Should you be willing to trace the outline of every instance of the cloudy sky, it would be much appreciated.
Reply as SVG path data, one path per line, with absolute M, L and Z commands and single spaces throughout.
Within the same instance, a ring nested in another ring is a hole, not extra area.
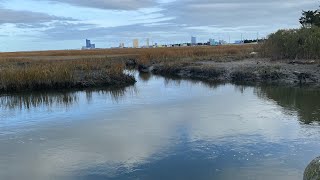
M 303 9 L 317 9 L 319 0 L 0 0 L 0 46 L 0 51 L 15 51 L 61 49 L 72 49 L 81 48 L 85 43 L 85 39 L 89 38 L 100 48 L 118 46 L 120 42 L 124 42 L 127 46 L 132 46 L 132 39 L 138 38 L 143 46 L 146 38 L 150 38 L 151 42 L 164 43 L 170 43 L 189 42 L 191 36 L 196 36 L 199 41 L 205 41 L 210 38 L 229 40 L 233 41 L 241 38 L 241 33 L 244 38 L 256 38 L 258 33 L 262 37 L 280 28 L 292 28 L 299 27 L 298 20 Z

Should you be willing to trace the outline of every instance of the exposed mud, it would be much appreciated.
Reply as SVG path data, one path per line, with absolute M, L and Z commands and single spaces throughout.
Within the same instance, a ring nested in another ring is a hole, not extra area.
M 266 59 L 259 59 L 248 59 L 237 61 L 227 61 L 223 62 L 207 61 L 203 61 L 179 63 L 162 63 L 154 65 L 152 73 L 160 75 L 166 75 L 177 76 L 183 78 L 192 78 L 210 81 L 240 83 L 265 83 L 272 84 L 295 85 L 308 85 L 320 87 L 320 67 L 318 63 L 314 61 L 308 62 L 310 61 L 273 61 Z

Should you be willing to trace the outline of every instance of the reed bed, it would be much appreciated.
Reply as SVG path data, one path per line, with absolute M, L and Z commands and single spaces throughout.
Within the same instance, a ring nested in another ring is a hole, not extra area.
M 32 90 L 57 89 L 93 87 L 107 85 L 126 85 L 134 82 L 133 78 L 123 74 L 124 64 L 117 62 L 113 62 L 107 59 L 83 59 L 67 61 L 66 60 L 54 61 L 36 61 L 25 59 L 0 59 L 0 91 L 9 92 Z
M 10 52 L 0 53 L 0 58 L 16 57 L 24 58 L 41 57 L 45 57 L 66 56 L 64 57 L 73 56 L 86 56 L 90 57 L 99 56 L 133 56 L 150 55 L 156 58 L 170 58 L 193 57 L 210 57 L 208 56 L 217 57 L 229 55 L 242 56 L 253 50 L 255 47 L 255 45 L 226 45 L 224 46 L 206 46 L 186 47 L 164 48 L 144 48 L 138 49 L 132 48 L 116 49 L 108 49 L 86 50 L 71 50 L 49 51 L 43 51 L 21 52 Z
M 211 60 L 218 61 L 225 60 L 231 57 L 233 60 L 246 58 L 252 52 L 256 50 L 256 45 L 226 45 L 224 46 L 218 46 L 212 47 L 208 46 L 198 47 L 190 47 L 168 48 L 162 48 L 143 50 L 140 51 L 137 59 L 139 64 L 146 64 L 163 62 L 166 63 L 176 62 L 195 61 Z
M 196 60 L 203 60 L 222 59 L 226 57 L 243 58 L 255 49 L 254 45 L 229 45 L 227 46 L 220 46 L 212 47 L 208 46 L 198 47 L 157 48 L 133 49 L 134 48 L 122 49 L 75 50 L 53 51 L 17 52 L 0 53 L 0 92 L 10 92 L 30 90 L 63 89 L 103 86 L 107 85 L 114 86 L 119 86 L 131 84 L 135 82 L 134 78 L 124 74 L 126 60 L 133 59 L 136 63 L 149 65 L 153 63 L 160 63 L 164 62 L 173 64 L 193 61 Z

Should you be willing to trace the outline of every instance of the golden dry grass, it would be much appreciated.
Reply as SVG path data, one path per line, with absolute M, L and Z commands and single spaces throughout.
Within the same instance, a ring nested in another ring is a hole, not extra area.
M 227 45 L 223 46 L 218 46 L 210 47 L 212 46 L 191 47 L 169 48 L 146 49 L 138 51 L 138 62 L 144 64 L 149 63 L 150 61 L 154 62 L 165 61 L 190 60 L 213 60 L 220 59 L 226 57 L 231 56 L 235 58 L 243 58 L 248 56 L 256 47 L 255 45 Z
M 211 56 L 215 57 L 227 55 L 241 55 L 248 52 L 253 50 L 255 47 L 255 45 L 227 45 L 223 46 L 207 46 L 187 47 L 165 48 L 158 48 L 136 49 L 131 48 L 119 49 L 108 49 L 86 50 L 70 50 L 48 51 L 43 51 L 21 52 L 10 52 L 0 53 L 0 58 L 17 57 L 23 58 L 38 57 L 45 57 L 66 56 L 64 57 L 73 56 L 132 56 L 136 56 L 148 54 L 159 58 L 174 57 L 180 58 L 181 57 L 196 57 Z
M 123 73 L 124 67 L 123 63 L 112 62 L 107 59 L 94 59 L 65 60 L 57 61 L 52 61 L 48 60 L 44 61 L 38 61 L 23 59 L 0 59 L 0 91 L 15 91 L 32 90 L 53 89 L 77 87 L 97 86 L 104 84 L 114 84 L 113 80 L 120 80 L 125 77 Z M 126 79 L 124 79 L 124 84 Z M 121 81 L 118 83 L 121 84 Z
M 238 57 L 244 57 L 254 50 L 255 45 L 231 45 L 229 46 L 223 46 L 211 47 L 207 46 L 201 47 L 161 48 L 137 49 L 111 49 L 89 50 L 42 51 L 26 52 L 16 52 L 0 53 L 0 91 L 15 91 L 28 90 L 49 89 L 62 88 L 79 87 L 94 86 L 98 84 L 119 84 L 133 81 L 123 74 L 125 60 L 133 58 L 140 64 L 144 64 L 162 62 L 176 62 L 180 59 L 182 63 L 187 60 L 196 60 L 218 58 L 229 56 Z

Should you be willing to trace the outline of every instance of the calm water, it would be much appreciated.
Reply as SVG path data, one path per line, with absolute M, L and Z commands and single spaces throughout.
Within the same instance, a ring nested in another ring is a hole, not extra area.
M 138 83 L 133 87 L 114 90 L 92 90 L 73 92 L 40 93 L 0 96 L 0 179 L 9 180 L 33 180 L 56 179 L 68 180 L 123 179 L 224 179 L 231 180 L 252 179 L 295 180 L 302 179 L 303 170 L 311 160 L 320 154 L 320 91 L 309 89 L 274 87 L 259 87 L 237 86 L 229 84 L 217 85 L 185 80 L 175 80 L 145 75 L 137 75 Z

